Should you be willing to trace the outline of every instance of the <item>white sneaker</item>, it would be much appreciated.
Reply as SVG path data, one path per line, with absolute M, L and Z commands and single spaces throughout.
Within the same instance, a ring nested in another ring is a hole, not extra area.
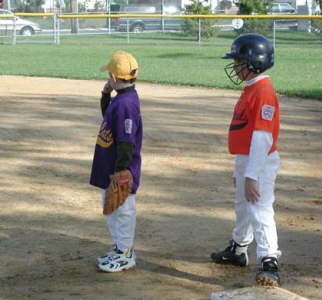
M 113 259 L 111 260 L 106 261 L 102 263 L 97 264 L 97 268 L 101 271 L 108 272 L 118 272 L 129 269 L 135 266 L 136 264 L 135 260 L 136 258 L 135 252 L 133 248 L 128 250 L 121 254 L 115 255 Z
M 117 247 L 118 246 L 114 245 L 111 251 L 110 251 L 99 257 L 97 257 L 97 263 L 100 264 L 111 260 L 117 256 L 122 253 Z

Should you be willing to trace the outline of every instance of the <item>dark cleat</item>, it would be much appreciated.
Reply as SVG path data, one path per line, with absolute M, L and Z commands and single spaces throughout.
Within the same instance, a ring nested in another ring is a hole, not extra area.
M 229 246 L 224 250 L 219 252 L 214 252 L 211 254 L 211 258 L 215 263 L 222 264 L 228 264 L 236 266 L 244 267 L 248 265 L 248 260 L 247 251 L 238 255 L 237 253 L 236 255 L 236 248 L 239 247 L 245 247 L 249 245 L 243 246 L 241 246 L 234 241 L 232 239 Z
M 280 278 L 278 274 L 278 263 L 276 258 L 274 257 L 264 257 L 262 260 L 262 267 L 256 276 L 256 283 L 262 286 L 279 286 L 280 284 Z

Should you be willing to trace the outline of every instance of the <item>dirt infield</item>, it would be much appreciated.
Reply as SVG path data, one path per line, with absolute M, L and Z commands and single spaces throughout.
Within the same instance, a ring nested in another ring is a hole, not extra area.
M 95 258 L 111 247 L 111 241 L 106 232 L 99 201 L 99 191 L 88 184 L 95 139 L 100 122 L 99 95 L 104 82 L 6 76 L 1 76 L 0 89 L 0 219 L 0 299 L 47 299 L 51 300 L 148 299 L 209 299 L 211 292 L 232 288 L 253 286 L 256 269 L 254 244 L 251 248 L 252 265 L 244 269 L 210 263 L 209 252 L 224 247 L 230 237 L 234 219 L 233 189 L 231 178 L 233 159 L 227 152 L 226 141 L 227 129 L 235 102 L 240 92 L 222 90 L 164 86 L 141 83 L 137 85 L 141 97 L 145 136 L 143 148 L 143 178 L 137 201 L 137 224 L 136 247 L 138 257 L 136 269 L 119 274 L 98 273 L 95 269 Z M 282 165 L 277 182 L 276 218 L 278 226 L 280 246 L 282 250 L 281 273 L 284 288 L 312 299 L 322 299 L 322 102 L 280 97 L 282 126 L 280 141 Z

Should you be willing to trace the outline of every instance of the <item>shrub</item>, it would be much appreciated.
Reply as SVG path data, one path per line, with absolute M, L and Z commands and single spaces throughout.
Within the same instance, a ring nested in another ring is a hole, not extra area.
M 316 20 L 312 20 L 311 24 L 311 28 L 312 32 L 316 34 L 322 39 L 322 20 L 320 19 L 314 19 Z
M 264 35 L 267 35 L 272 32 L 273 28 L 273 22 L 272 20 L 264 19 L 246 19 L 245 21 L 244 19 L 244 24 L 242 28 L 240 29 L 235 30 L 238 34 L 247 33 L 256 33 Z
M 185 6 L 185 14 L 198 14 L 203 15 L 212 14 L 211 7 L 207 5 L 207 1 L 202 2 L 197 0 L 192 0 L 190 5 Z M 217 36 L 219 31 L 217 27 L 213 26 L 217 23 L 215 19 L 201 19 L 201 37 L 208 38 Z M 190 36 L 198 36 L 199 26 L 198 19 L 188 19 L 190 18 L 184 20 L 183 30 L 184 34 Z
M 41 12 L 43 11 L 42 6 L 44 4 L 45 0 L 28 0 L 24 1 L 21 1 L 17 2 L 17 6 L 15 10 L 17 12 L 28 12 L 26 13 L 35 12 Z
M 239 14 L 267 14 L 270 9 L 272 5 L 273 0 L 265 0 L 267 1 L 259 0 L 240 0 L 237 4 L 239 8 Z M 266 35 L 272 32 L 273 26 L 273 21 L 264 19 L 244 19 L 244 26 L 240 29 L 235 31 L 239 34 L 246 33 L 252 33 L 250 32 Z

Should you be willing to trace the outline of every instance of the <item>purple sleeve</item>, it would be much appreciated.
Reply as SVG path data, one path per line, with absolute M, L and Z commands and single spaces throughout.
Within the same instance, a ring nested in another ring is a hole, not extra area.
M 116 142 L 127 142 L 131 143 L 135 145 L 135 137 L 137 129 L 137 121 L 138 117 L 136 112 L 136 108 L 130 105 L 132 103 L 127 103 L 122 105 L 118 106 L 114 115 L 114 121 L 113 136 Z

